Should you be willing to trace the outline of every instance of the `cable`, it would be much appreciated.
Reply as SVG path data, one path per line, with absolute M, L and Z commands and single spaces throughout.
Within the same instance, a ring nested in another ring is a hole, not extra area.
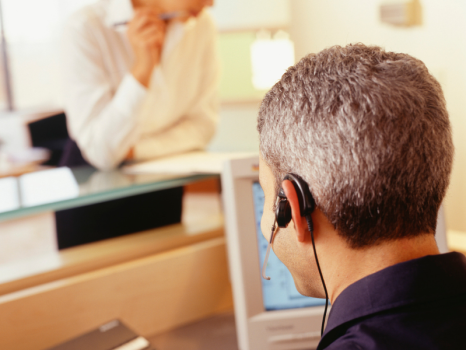
M 321 279 L 324 288 L 326 301 L 323 317 L 321 331 L 321 336 L 323 336 L 325 323 L 329 300 L 326 285 L 322 274 L 315 247 L 313 223 L 311 218 L 309 213 L 309 215 L 306 215 L 306 219 L 311 236 L 313 247 L 316 262 Z

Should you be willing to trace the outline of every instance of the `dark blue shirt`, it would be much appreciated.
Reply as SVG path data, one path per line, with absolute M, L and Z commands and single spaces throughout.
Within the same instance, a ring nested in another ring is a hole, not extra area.
M 389 349 L 407 349 L 411 350 L 420 349 L 466 349 L 466 258 L 460 253 L 452 252 L 446 254 L 429 256 L 412 260 L 391 266 L 368 276 L 347 287 L 337 298 L 332 307 L 324 334 L 317 350 Z

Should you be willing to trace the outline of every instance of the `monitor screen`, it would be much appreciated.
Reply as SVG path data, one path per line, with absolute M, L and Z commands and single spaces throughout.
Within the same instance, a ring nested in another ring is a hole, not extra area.
M 269 280 L 262 279 L 262 290 L 264 306 L 266 311 L 275 310 L 297 308 L 324 305 L 325 299 L 306 297 L 300 294 L 296 288 L 291 274 L 287 268 L 277 257 L 271 249 L 267 267 L 267 275 L 272 278 Z M 256 224 L 256 233 L 258 242 L 260 263 L 262 269 L 267 248 L 268 242 L 264 237 L 261 230 L 260 224 L 262 216 L 264 203 L 264 194 L 259 182 L 254 182 L 252 186 Z

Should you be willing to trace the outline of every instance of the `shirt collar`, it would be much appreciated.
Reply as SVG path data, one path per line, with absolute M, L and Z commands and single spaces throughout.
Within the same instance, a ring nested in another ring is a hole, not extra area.
M 352 284 L 341 293 L 333 304 L 329 316 L 327 326 L 322 339 L 338 326 L 356 319 L 387 310 L 412 304 L 426 302 L 446 298 L 466 292 L 466 258 L 460 253 L 452 252 L 446 254 L 427 256 L 394 265 L 370 275 Z

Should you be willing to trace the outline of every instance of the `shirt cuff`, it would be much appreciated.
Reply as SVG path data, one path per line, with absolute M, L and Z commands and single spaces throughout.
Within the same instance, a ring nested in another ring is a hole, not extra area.
M 128 73 L 124 77 L 114 97 L 115 104 L 117 108 L 121 115 L 129 116 L 134 118 L 135 113 L 139 110 L 141 104 L 147 93 L 147 89 L 141 84 L 136 80 L 132 74 Z

